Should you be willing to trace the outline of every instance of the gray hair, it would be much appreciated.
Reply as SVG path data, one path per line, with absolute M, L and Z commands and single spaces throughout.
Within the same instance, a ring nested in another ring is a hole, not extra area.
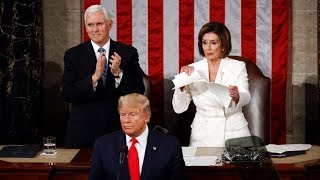
M 87 14 L 88 15 L 92 13 L 99 12 L 103 12 L 104 15 L 106 20 L 109 21 L 107 20 L 111 20 L 111 17 L 109 11 L 101 5 L 93 5 L 89 7 L 88 7 L 85 12 L 84 15 L 84 21 L 86 21 Z

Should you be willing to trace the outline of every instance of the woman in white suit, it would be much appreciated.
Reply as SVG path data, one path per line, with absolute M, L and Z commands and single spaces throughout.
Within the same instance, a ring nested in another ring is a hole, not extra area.
M 187 110 L 192 99 L 197 109 L 191 128 L 190 146 L 201 147 L 224 147 L 227 139 L 239 137 L 250 136 L 250 132 L 248 128 L 248 124 L 242 111 L 242 107 L 249 103 L 251 98 L 249 90 L 248 77 L 245 63 L 241 61 L 231 59 L 227 57 L 232 49 L 230 32 L 224 24 L 217 22 L 211 22 L 204 25 L 201 29 L 198 36 L 198 45 L 200 53 L 204 58 L 197 62 L 184 66 L 180 69 L 180 73 L 184 72 L 189 76 L 196 70 L 205 82 L 214 82 L 228 87 L 229 95 L 231 97 L 229 102 L 220 98 L 212 91 L 207 91 L 201 82 L 197 82 L 175 89 L 172 101 L 174 112 L 181 113 Z

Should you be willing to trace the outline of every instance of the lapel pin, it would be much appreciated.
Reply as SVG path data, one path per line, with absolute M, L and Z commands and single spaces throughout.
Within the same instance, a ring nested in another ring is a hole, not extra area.
M 157 149 L 154 145 L 153 148 L 153 150 L 156 150 Z

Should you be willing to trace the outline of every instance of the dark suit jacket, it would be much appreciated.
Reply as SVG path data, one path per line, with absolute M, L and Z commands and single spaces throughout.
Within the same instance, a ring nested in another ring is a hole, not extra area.
M 117 110 L 117 101 L 120 96 L 135 92 L 143 94 L 145 89 L 144 88 L 141 67 L 140 69 L 137 50 L 131 46 L 116 42 L 110 39 L 110 43 L 109 60 L 115 51 L 121 56 L 121 63 L 120 67 L 123 71 L 123 76 L 120 85 L 115 89 L 115 80 L 109 67 L 106 82 L 106 86 L 103 86 L 102 79 L 99 79 L 96 91 L 93 90 L 92 82 L 91 78 L 95 71 L 97 59 L 94 50 L 90 41 L 88 41 L 70 49 L 65 52 L 64 61 L 65 65 L 62 80 L 62 94 L 66 101 L 72 104 L 66 135 L 66 147 L 92 147 L 96 138 L 113 131 L 121 129 L 119 117 Z
M 149 130 L 145 155 L 140 180 L 175 180 L 186 179 L 185 168 L 185 164 L 183 159 L 182 150 L 179 141 L 175 137 L 156 132 L 152 130 Z M 120 148 L 126 145 L 126 141 L 125 134 L 121 131 L 117 131 L 99 138 L 96 142 L 94 146 L 89 180 L 116 180 L 119 175 L 121 180 L 130 180 L 129 170 L 128 169 L 127 157 L 126 155 L 122 166 L 119 162 L 120 156 Z

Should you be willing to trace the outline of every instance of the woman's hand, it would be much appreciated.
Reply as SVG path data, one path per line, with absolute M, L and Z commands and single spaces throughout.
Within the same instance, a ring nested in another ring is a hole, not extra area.
M 238 103 L 240 98 L 239 93 L 238 87 L 236 86 L 231 86 L 230 84 L 229 89 L 229 95 L 232 99 L 234 102 Z
M 181 73 L 185 72 L 189 77 L 194 70 L 194 67 L 192 66 L 183 66 L 182 68 L 181 66 L 180 73 Z
M 192 66 L 183 66 L 182 68 L 181 66 L 180 73 L 186 72 L 185 73 L 189 76 L 190 76 L 194 70 L 194 67 Z M 184 87 L 183 85 L 181 88 L 180 86 L 180 90 L 183 91 Z

